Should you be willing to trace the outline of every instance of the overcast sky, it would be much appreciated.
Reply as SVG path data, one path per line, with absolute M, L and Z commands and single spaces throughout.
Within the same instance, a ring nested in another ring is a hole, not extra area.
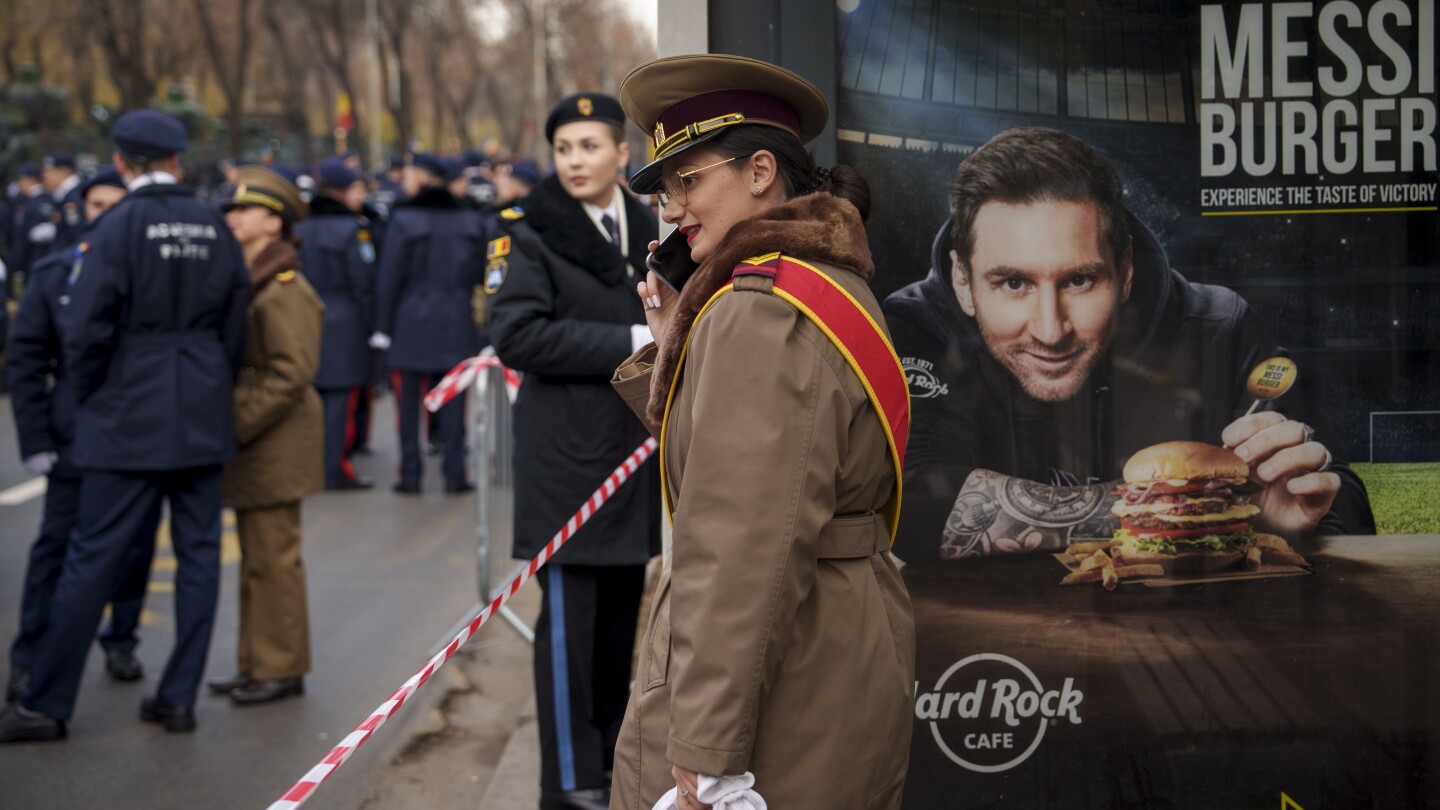
M 657 25 L 657 18 L 658 0 L 621 0 L 624 4 L 630 8 L 632 16 L 646 26 L 653 36 Z

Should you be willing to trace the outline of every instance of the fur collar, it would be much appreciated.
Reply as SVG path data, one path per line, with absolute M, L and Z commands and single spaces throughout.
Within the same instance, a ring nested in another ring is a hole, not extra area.
M 647 416 L 655 425 L 660 423 L 681 350 L 699 311 L 719 289 L 729 282 L 736 266 L 745 259 L 776 251 L 801 259 L 823 262 L 851 269 L 868 281 L 873 275 L 874 267 L 864 226 L 854 206 L 827 193 L 815 193 L 795 198 L 732 226 L 721 248 L 705 260 L 686 284 L 674 304 L 676 308 L 668 327 L 652 377 Z
M 299 257 L 295 245 L 285 240 L 277 240 L 269 245 L 257 256 L 249 268 L 252 290 L 259 291 L 278 273 L 299 268 Z
M 607 283 L 619 283 L 624 277 L 625 260 L 619 249 L 601 234 L 580 203 L 565 191 L 557 176 L 551 175 L 534 188 L 519 204 L 524 213 L 524 222 L 541 236 L 547 247 L 567 261 L 589 271 Z M 627 235 L 629 254 L 628 261 L 639 279 L 644 277 L 646 248 L 657 232 L 656 220 L 648 208 L 617 187 L 628 222 Z
M 358 220 L 361 215 L 351 210 L 339 201 L 322 194 L 316 194 L 309 203 L 311 217 L 328 216 L 348 216 Z
M 414 197 L 400 203 L 402 207 L 442 210 L 458 210 L 462 207 L 459 201 L 443 186 L 429 186 L 421 189 Z

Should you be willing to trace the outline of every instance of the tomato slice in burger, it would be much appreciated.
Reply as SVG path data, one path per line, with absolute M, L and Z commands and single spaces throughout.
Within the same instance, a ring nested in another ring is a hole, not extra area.
M 1212 535 L 1221 535 L 1242 533 L 1250 529 L 1250 524 L 1245 521 L 1221 525 L 1209 525 L 1192 528 L 1161 530 L 1135 527 L 1122 518 L 1121 523 L 1124 528 L 1137 537 L 1153 537 L 1167 539 L 1179 539 Z

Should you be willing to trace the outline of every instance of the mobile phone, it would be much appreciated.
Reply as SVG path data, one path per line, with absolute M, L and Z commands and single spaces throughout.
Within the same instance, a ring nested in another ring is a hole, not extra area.
M 680 229 L 676 228 L 662 240 L 656 250 L 646 257 L 646 266 L 678 294 L 699 266 L 692 260 L 688 243 Z

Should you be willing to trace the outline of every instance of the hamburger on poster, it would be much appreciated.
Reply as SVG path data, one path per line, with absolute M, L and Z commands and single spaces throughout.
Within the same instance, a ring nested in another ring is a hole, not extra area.
M 1161 566 L 1166 574 L 1212 571 L 1239 565 L 1258 540 L 1250 522 L 1262 511 L 1250 500 L 1256 488 L 1248 482 L 1249 466 L 1231 450 L 1201 442 L 1175 441 L 1150 446 L 1133 455 L 1123 469 L 1124 482 L 1111 491 L 1120 496 L 1111 508 L 1121 521 L 1111 553 L 1117 564 L 1151 564 Z

